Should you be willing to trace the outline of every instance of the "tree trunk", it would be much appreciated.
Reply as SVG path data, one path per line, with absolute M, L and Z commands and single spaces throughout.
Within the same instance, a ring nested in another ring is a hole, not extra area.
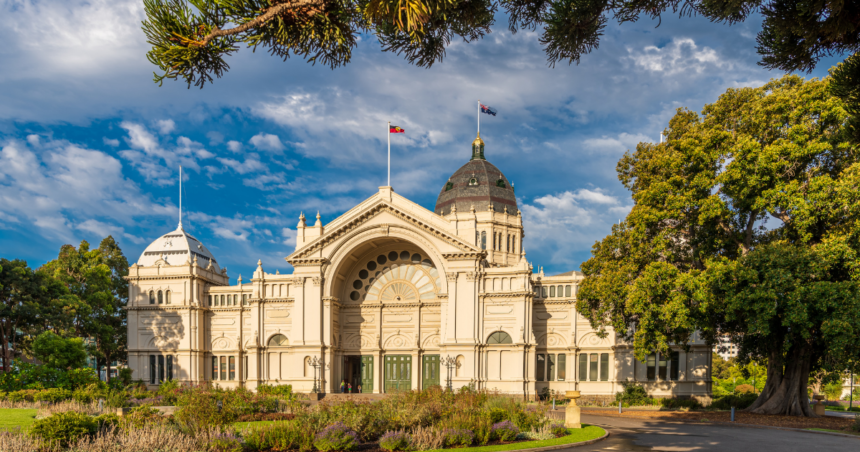
M 747 410 L 751 413 L 816 417 L 809 404 L 807 389 L 812 358 L 810 351 L 806 348 L 792 347 L 783 359 L 780 352 L 772 352 L 768 360 L 766 385 L 757 399 Z

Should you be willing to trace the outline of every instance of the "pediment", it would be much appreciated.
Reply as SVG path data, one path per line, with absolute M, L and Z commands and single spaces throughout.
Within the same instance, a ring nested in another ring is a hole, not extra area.
M 375 202 L 368 204 L 366 200 L 359 210 L 353 209 L 329 224 L 334 226 L 329 230 L 327 224 L 325 232 L 322 236 L 303 246 L 288 256 L 286 260 L 291 263 L 295 262 L 299 263 L 318 255 L 319 250 L 334 242 L 354 233 L 355 231 L 369 227 L 383 229 L 393 227 L 406 227 L 434 237 L 446 243 L 460 251 L 455 254 L 478 255 L 484 252 L 480 249 L 464 241 L 459 237 L 447 231 L 441 226 L 422 219 L 421 215 L 417 215 L 384 200 L 377 198 Z M 415 208 L 420 209 L 419 214 L 426 216 L 435 214 L 413 203 Z M 371 224 L 372 220 L 384 215 L 389 217 L 381 224 Z M 443 223 L 448 221 L 438 217 Z

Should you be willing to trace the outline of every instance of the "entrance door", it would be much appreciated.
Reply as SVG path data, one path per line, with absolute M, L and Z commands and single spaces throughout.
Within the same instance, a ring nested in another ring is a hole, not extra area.
M 423 355 L 422 372 L 422 388 L 426 389 L 432 386 L 436 386 L 440 385 L 440 355 Z
M 361 356 L 361 377 L 362 393 L 372 393 L 374 388 L 373 385 L 373 376 L 374 356 Z
M 385 380 L 384 387 L 386 393 L 391 392 L 406 391 L 411 390 L 411 370 L 412 364 L 411 359 L 411 355 L 390 355 L 385 357 L 385 369 L 384 376 Z

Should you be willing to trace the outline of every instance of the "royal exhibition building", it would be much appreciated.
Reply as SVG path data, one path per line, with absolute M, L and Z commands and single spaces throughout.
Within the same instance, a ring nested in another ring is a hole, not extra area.
M 166 379 L 254 389 L 261 384 L 291 384 L 295 392 L 339 392 L 343 381 L 364 393 L 380 393 L 439 386 L 467 386 L 531 398 L 549 391 L 581 390 L 583 397 L 615 395 L 627 381 L 642 384 L 652 396 L 707 397 L 711 392 L 711 349 L 696 337 L 688 351 L 680 348 L 668 355 L 652 354 L 643 362 L 634 358 L 632 346 L 611 334 L 601 338 L 574 308 L 582 273 L 575 271 L 549 276 L 529 265 L 522 244 L 526 233 L 513 188 L 503 173 L 484 158 L 484 143 L 479 136 L 472 144 L 471 158 L 445 182 L 432 211 L 403 197 L 386 186 L 330 223 L 299 217 L 295 250 L 284 259 L 294 268 L 291 274 L 269 273 L 259 261 L 252 277 L 230 285 L 228 274 L 206 247 L 180 226 L 151 243 L 129 270 L 128 361 L 134 378 L 149 382 L 151 390 Z

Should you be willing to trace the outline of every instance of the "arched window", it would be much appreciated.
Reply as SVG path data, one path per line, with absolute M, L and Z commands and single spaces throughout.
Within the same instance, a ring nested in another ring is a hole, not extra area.
M 557 288 L 557 296 L 559 297 L 563 297 L 563 287 L 562 285 L 558 285 Z
M 497 233 L 493 232 L 492 245 L 493 250 L 497 249 L 496 248 L 496 234 Z
M 220 305 L 222 306 L 226 306 L 226 304 L 225 295 L 221 295 L 220 298 Z
M 238 305 L 238 296 L 239 295 L 235 294 L 233 296 L 233 305 Z
M 486 250 L 487 248 L 487 244 L 486 231 L 481 231 L 481 248 L 482 250 Z
M 470 179 L 469 184 L 470 186 L 474 186 L 478 185 L 478 181 L 476 177 L 475 179 L 474 177 Z
M 547 298 L 547 288 L 546 286 L 542 286 L 541 289 L 541 294 L 542 298 Z
M 509 252 L 510 252 L 511 248 L 510 243 L 511 245 L 511 236 L 509 235 L 507 235 L 506 244 L 506 251 Z
M 163 294 L 161 290 L 159 290 L 157 294 L 157 303 L 159 304 L 163 304 Z
M 153 291 L 150 291 L 149 296 L 149 303 L 151 304 L 155 304 L 155 295 Z
M 571 297 L 571 285 L 566 285 L 565 288 L 565 297 Z
M 276 334 L 270 338 L 268 342 L 268 346 L 271 347 L 288 346 L 289 342 L 285 335 L 280 334 Z
M 501 344 L 512 344 L 512 340 L 510 336 L 506 333 L 502 331 L 498 331 L 491 334 L 488 339 L 487 342 L 488 345 Z
M 167 304 L 171 304 L 171 293 L 168 289 L 165 294 L 165 303 Z

